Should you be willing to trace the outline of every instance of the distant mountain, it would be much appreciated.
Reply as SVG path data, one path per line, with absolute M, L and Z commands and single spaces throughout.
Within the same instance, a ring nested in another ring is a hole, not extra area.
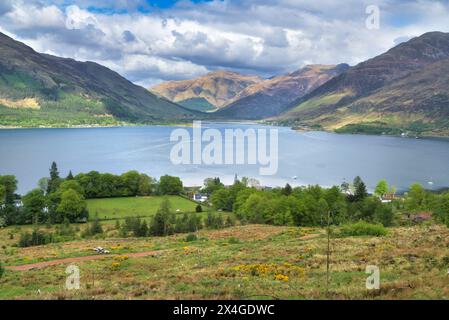
M 234 101 L 216 113 L 217 116 L 235 119 L 262 119 L 268 117 L 279 115 L 292 102 L 308 93 L 319 86 L 345 71 L 350 67 L 346 64 L 338 65 L 310 65 L 292 73 L 275 77 L 250 85 L 239 94 Z
M 172 101 L 190 108 L 196 108 L 202 111 L 209 111 L 221 108 L 232 101 L 246 88 L 251 85 L 263 80 L 256 76 L 243 75 L 238 73 L 220 70 L 205 75 L 191 80 L 171 81 L 160 84 L 151 88 L 150 91 L 158 95 L 166 98 Z
M 408 131 L 418 133 L 449 134 L 449 80 L 448 76 L 449 64 L 449 33 L 431 32 L 401 44 L 374 58 L 361 63 L 326 83 L 307 95 L 297 100 L 289 106 L 289 110 L 277 119 L 287 124 L 302 126 L 313 126 L 343 132 L 390 133 L 397 133 Z
M 146 122 L 175 121 L 195 117 L 195 113 L 187 109 L 161 98 L 134 84 L 104 66 L 91 62 L 82 62 L 38 53 L 29 47 L 5 35 L 0 32 L 0 125 L 23 125 L 28 126 L 70 124 L 103 124 L 114 123 L 118 121 Z

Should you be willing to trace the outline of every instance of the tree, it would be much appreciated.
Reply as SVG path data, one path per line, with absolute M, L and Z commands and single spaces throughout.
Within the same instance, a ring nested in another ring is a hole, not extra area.
M 138 187 L 138 195 L 141 196 L 147 196 L 155 193 L 156 185 L 156 181 L 152 178 L 145 174 L 141 174 L 139 178 Z
M 183 190 L 183 186 L 182 182 L 179 177 L 175 177 L 167 175 L 160 177 L 159 188 L 159 190 L 160 194 L 165 195 L 179 195 Z
M 172 212 L 171 207 L 170 201 L 168 199 L 164 199 L 161 204 L 157 212 L 153 218 L 150 228 L 150 234 L 154 236 L 165 236 L 173 234 L 176 221 L 176 215 Z
M 375 222 L 379 222 L 383 224 L 386 228 L 393 225 L 394 215 L 393 210 L 391 205 L 385 204 L 381 204 L 381 205 L 377 207 L 374 214 L 374 218 Z
M 5 196 L 6 192 L 5 191 L 5 187 L 2 185 L 0 185 L 0 206 L 4 204 L 5 202 Z
M 146 221 L 144 219 L 141 224 L 139 228 L 138 232 L 136 236 L 139 237 L 146 237 L 148 235 L 149 229 Z
M 121 176 L 125 189 L 126 196 L 137 196 L 139 192 L 140 181 L 141 177 L 139 173 L 136 171 L 130 171 L 125 173 Z
M 406 209 L 410 211 L 422 210 L 426 208 L 424 206 L 426 194 L 425 190 L 419 183 L 411 184 L 408 194 L 406 198 L 405 205 Z
M 44 178 L 39 179 L 38 183 L 38 187 L 41 191 L 45 193 L 46 192 L 47 192 L 49 180 L 50 179 L 46 177 L 42 177 Z
M 66 180 L 61 183 L 59 187 L 58 192 L 62 193 L 68 190 L 73 190 L 80 194 L 80 195 L 84 195 L 84 190 L 79 183 L 75 180 Z
M 15 200 L 17 198 L 15 193 L 17 189 L 17 185 L 18 183 L 15 176 L 11 175 L 7 175 L 3 176 L 0 176 L 0 185 L 2 188 L 3 197 L 1 198 L 3 199 L 3 203 L 7 205 L 13 205 Z
M 224 185 L 220 180 L 220 178 L 216 177 L 218 178 L 208 178 L 204 180 L 204 186 L 202 190 L 205 194 L 211 195 L 212 194 L 219 189 L 223 188 L 224 186 Z
M 47 190 L 47 194 L 50 194 L 56 191 L 59 187 L 61 181 L 58 170 L 57 165 L 55 162 L 53 162 L 50 169 L 50 178 L 48 182 Z
M 20 223 L 24 224 L 37 223 L 42 223 L 46 221 L 47 217 L 44 216 L 44 209 L 46 206 L 46 199 L 44 193 L 39 189 L 34 189 L 26 194 L 22 199 L 23 205 L 23 214 Z
M 344 182 L 341 184 L 341 188 L 342 192 L 347 193 L 349 193 L 351 190 L 351 188 L 348 182 L 344 181 L 346 182 Z
M 0 187 L 1 191 L 0 204 L 2 205 L 0 208 L 0 217 L 3 223 L 7 225 L 13 224 L 17 222 L 17 209 L 15 205 L 15 200 L 19 197 L 15 193 L 17 189 L 17 181 L 15 176 L 9 175 L 0 176 Z
M 355 189 L 354 196 L 354 201 L 358 202 L 359 201 L 363 201 L 368 195 L 367 189 L 365 184 L 359 176 L 357 176 L 354 180 L 353 184 Z
M 231 192 L 230 189 L 224 188 L 215 191 L 211 196 L 211 201 L 215 209 L 219 210 L 228 211 L 232 211 L 233 209 L 234 200 Z
M 384 196 L 389 191 L 389 187 L 387 182 L 384 178 L 383 180 L 379 181 L 375 189 L 375 195 L 379 196 L 380 197 Z
M 291 186 L 289 186 L 291 185 L 287 183 L 285 187 L 283 188 L 282 193 L 283 195 L 288 196 L 292 194 L 292 190 L 293 191 Z
M 66 180 L 73 180 L 74 178 L 73 173 L 72 175 L 72 171 L 69 171 L 69 173 L 67 177 L 66 176 Z
M 72 189 L 70 189 L 61 193 L 61 200 L 59 204 L 56 209 L 57 216 L 55 221 L 60 223 L 66 219 L 73 223 L 83 219 L 87 220 L 88 214 L 87 209 L 87 205 L 82 195 Z

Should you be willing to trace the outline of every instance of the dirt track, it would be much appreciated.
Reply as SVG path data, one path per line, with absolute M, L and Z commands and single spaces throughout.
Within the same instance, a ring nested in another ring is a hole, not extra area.
M 61 264 L 67 264 L 86 261 L 99 260 L 112 257 L 115 255 L 90 255 L 92 256 L 77 257 L 61 259 L 54 260 L 41 262 L 37 263 L 18 266 L 6 266 L 3 268 L 16 271 L 27 271 L 33 269 L 38 269 Z M 160 254 L 163 251 L 147 251 L 149 252 L 131 253 L 125 255 L 131 258 L 134 257 L 141 257 L 152 256 Z

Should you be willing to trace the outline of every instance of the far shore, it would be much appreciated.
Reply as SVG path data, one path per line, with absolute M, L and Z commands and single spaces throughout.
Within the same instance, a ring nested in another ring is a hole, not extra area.
M 447 140 L 449 139 L 449 135 L 433 134 L 428 134 L 416 136 L 417 135 L 409 135 L 379 134 L 357 133 L 340 133 L 330 130 L 313 128 L 284 126 L 280 124 L 272 123 L 261 120 L 213 120 L 208 119 L 204 120 L 197 120 L 206 123 L 240 124 L 245 125 L 253 124 L 276 127 L 288 127 L 297 132 L 324 132 L 345 135 L 355 135 L 378 136 L 395 137 L 413 139 L 436 139 Z M 136 127 L 156 126 L 160 126 L 164 127 L 168 126 L 179 127 L 192 127 L 192 122 L 168 123 L 134 123 L 124 122 L 119 124 L 114 124 L 104 125 L 100 124 L 78 125 L 67 125 L 45 126 L 28 127 L 26 126 L 10 126 L 0 125 L 0 130 L 31 129 L 81 129 L 104 128 Z

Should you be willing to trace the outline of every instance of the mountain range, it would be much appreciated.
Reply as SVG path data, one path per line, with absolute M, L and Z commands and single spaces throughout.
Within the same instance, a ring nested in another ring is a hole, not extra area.
M 263 120 L 268 122 L 300 128 L 309 128 L 354 133 L 397 134 L 407 132 L 415 134 L 449 135 L 449 33 L 430 32 L 398 45 L 380 55 L 351 67 L 346 64 L 332 65 L 309 65 L 297 71 L 264 79 L 254 75 L 246 75 L 224 70 L 218 70 L 194 79 L 162 83 L 148 90 L 132 83 L 110 69 L 92 62 L 82 62 L 38 53 L 29 47 L 0 33 L 0 126 L 19 126 L 109 124 L 128 122 L 137 123 L 185 122 L 194 119 L 221 120 Z
M 374 58 L 356 65 L 305 96 L 290 104 L 287 112 L 277 117 L 278 121 L 291 125 L 320 127 L 329 130 L 335 130 L 343 132 L 390 133 L 409 131 L 416 133 L 448 134 L 449 130 L 449 33 L 431 32 L 405 42 Z
M 155 95 L 142 87 L 135 85 L 118 74 L 103 66 L 92 62 L 82 62 L 38 53 L 29 47 L 5 35 L 0 32 L 0 125 L 14 125 L 33 126 L 67 124 L 80 125 L 93 123 L 108 124 L 113 124 L 119 121 L 142 122 L 155 122 L 172 121 L 196 117 L 194 112 Z
M 247 119 L 252 120 L 257 119 L 261 119 L 278 115 L 284 111 L 289 104 L 320 86 L 348 69 L 349 65 L 345 64 L 335 65 L 308 65 L 301 69 L 291 73 L 270 78 L 259 82 L 249 86 L 240 92 L 234 100 L 216 113 L 216 116 L 221 117 L 235 119 Z

